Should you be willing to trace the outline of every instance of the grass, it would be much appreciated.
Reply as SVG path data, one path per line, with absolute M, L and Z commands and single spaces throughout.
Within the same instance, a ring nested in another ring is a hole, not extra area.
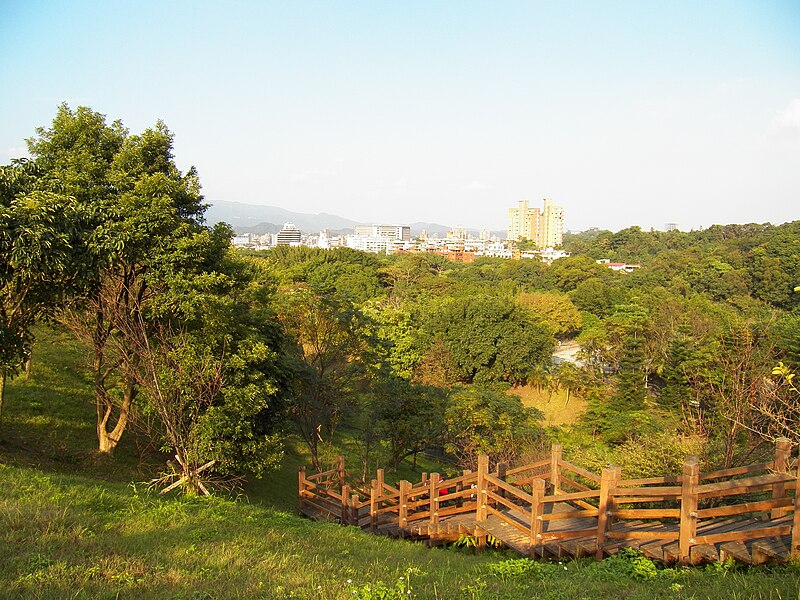
M 566 389 L 561 388 L 555 391 L 530 385 L 512 387 L 509 393 L 520 396 L 524 406 L 539 409 L 544 414 L 543 425 L 547 427 L 574 424 L 578 418 L 586 409 L 586 401 L 578 395 L 571 393 L 568 398 Z
M 795 566 L 741 570 L 726 564 L 700 569 L 662 569 L 635 554 L 598 562 L 587 560 L 540 564 L 497 551 L 476 555 L 452 549 L 430 549 L 416 543 L 373 536 L 355 528 L 311 522 L 294 515 L 296 467 L 308 460 L 301 443 L 291 442 L 282 469 L 248 485 L 247 494 L 236 498 L 156 497 L 138 483 L 150 469 L 141 463 L 132 440 L 123 445 L 112 460 L 98 460 L 94 451 L 94 417 L 89 382 L 78 368 L 82 351 L 61 334 L 42 333 L 31 380 L 15 380 L 9 389 L 5 444 L 0 445 L 0 598 L 357 598 L 520 598 L 572 599 L 577 598 L 655 598 L 800 599 L 800 570 Z M 356 460 L 354 448 L 346 448 L 349 462 Z M 407 465 L 397 476 L 413 478 Z

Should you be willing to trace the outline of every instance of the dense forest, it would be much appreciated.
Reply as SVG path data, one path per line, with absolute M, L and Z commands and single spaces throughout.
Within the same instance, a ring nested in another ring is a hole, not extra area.
M 509 462 L 532 457 L 557 440 L 587 465 L 619 464 L 641 476 L 679 470 L 686 454 L 697 454 L 708 467 L 728 467 L 753 461 L 778 436 L 800 441 L 798 394 L 792 378 L 800 363 L 800 223 L 714 226 L 700 231 L 592 231 L 564 236 L 564 249 L 572 254 L 549 265 L 532 260 L 480 259 L 465 265 L 424 253 L 374 255 L 343 248 L 278 247 L 262 252 L 232 250 L 227 225 L 207 226 L 198 173 L 178 170 L 172 152 L 173 135 L 161 121 L 139 135 L 91 110 L 61 105 L 51 126 L 38 128 L 28 144 L 31 157 L 0 168 L 0 420 L 6 379 L 20 375 L 36 356 L 35 336 L 38 326 L 58 327 L 83 345 L 95 401 L 98 452 L 111 455 L 123 436 L 139 436 L 178 461 L 164 480 L 196 493 L 237 476 L 267 474 L 279 464 L 287 436 L 301 436 L 317 469 L 329 462 L 344 431 L 357 446 L 365 479 L 376 466 L 395 465 L 423 454 L 455 467 L 471 467 L 478 452 Z M 517 392 L 521 386 L 567 391 L 586 401 L 586 410 L 569 426 L 545 426 L 539 409 L 523 404 Z M 553 364 L 553 351 L 563 343 L 578 343 L 577 361 Z M 618 273 L 597 262 L 600 258 L 642 265 L 632 273 Z

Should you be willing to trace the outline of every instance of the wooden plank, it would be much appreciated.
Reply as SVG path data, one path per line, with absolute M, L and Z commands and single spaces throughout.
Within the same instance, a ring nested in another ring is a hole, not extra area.
M 498 518 L 505 523 L 511 525 L 521 532 L 521 534 L 525 535 L 529 534 L 530 527 L 525 523 L 512 518 L 504 512 L 496 510 L 493 506 L 487 506 L 487 513 Z
M 680 484 L 680 476 L 665 476 L 663 477 L 656 477 L 637 479 L 620 480 L 619 484 L 619 488 L 636 487 L 659 484 L 663 485 L 668 484 Z
M 562 490 L 564 485 L 569 486 L 579 491 L 591 491 L 592 489 L 573 480 L 567 477 L 562 473 L 560 475 L 560 479 Z
M 777 483 L 793 481 L 794 477 L 790 474 L 786 473 L 771 473 L 771 474 L 708 484 L 699 485 L 696 490 L 702 497 L 706 497 L 716 495 L 720 492 L 747 493 L 753 488 L 758 488 L 766 485 L 771 486 Z
M 656 486 L 652 487 L 626 488 L 617 489 L 614 494 L 618 502 L 624 503 L 628 500 L 623 499 L 627 496 L 631 496 L 652 497 L 656 496 L 669 497 L 676 497 L 681 495 L 681 487 L 677 486 Z
M 507 470 L 506 475 L 510 476 L 525 472 L 531 470 L 535 469 L 542 468 L 550 464 L 550 458 L 548 458 L 538 461 L 519 467 L 512 469 Z
M 619 476 L 620 470 L 613 468 L 603 469 L 600 485 L 600 495 L 598 499 L 598 520 L 596 538 L 596 549 L 595 560 L 602 560 L 603 556 L 603 547 L 606 542 L 606 537 L 612 522 L 610 515 L 613 508 L 613 495 L 615 488 L 616 480 Z
M 698 543 L 719 544 L 717 543 L 732 541 L 746 541 L 766 537 L 790 535 L 792 527 L 789 525 L 773 527 L 767 527 L 756 529 L 750 529 L 742 531 L 736 531 L 725 533 L 697 536 L 695 540 Z
M 715 479 L 763 471 L 771 470 L 773 467 L 773 461 L 768 462 L 714 471 L 700 475 L 700 480 Z
M 593 518 L 598 516 L 598 509 L 593 507 L 591 510 L 576 510 L 545 514 L 542 515 L 542 519 L 545 521 L 568 519 L 574 519 Z
M 680 509 L 615 509 L 610 512 L 614 518 L 625 519 L 637 519 L 642 518 L 647 519 L 680 518 Z
M 533 504 L 533 497 L 522 490 L 497 478 L 490 474 L 486 474 L 484 477 L 486 481 L 513 495 L 529 504 Z
M 589 491 L 578 492 L 546 496 L 542 498 L 542 502 L 548 503 L 557 502 L 565 502 L 573 500 L 580 500 L 592 498 L 600 498 L 600 490 L 591 490 Z
M 757 540 L 752 543 L 751 551 L 753 562 L 756 565 L 775 562 L 782 563 L 787 561 L 790 553 L 789 545 L 783 542 L 782 538 L 769 538 L 771 539 Z
M 606 533 L 606 537 L 613 539 L 650 540 L 679 540 L 679 531 L 671 531 L 664 529 L 666 530 L 616 531 L 610 531 Z
M 599 484 L 601 480 L 601 477 L 582 468 L 570 463 L 566 461 L 561 461 L 560 464 L 562 468 L 565 468 L 585 478 L 595 482 Z
M 719 555 L 715 546 L 707 544 L 697 544 L 690 547 L 689 563 L 696 566 L 698 565 L 719 562 Z
M 730 541 L 732 542 L 721 543 L 719 550 L 720 560 L 724 562 L 729 558 L 741 563 L 749 565 L 753 564 L 752 557 L 745 544 L 741 541 Z
M 584 537 L 588 535 L 595 534 L 595 536 L 598 528 L 594 527 L 592 528 L 578 529 L 574 530 L 554 531 L 549 531 L 542 534 L 541 542 L 545 542 L 564 539 L 564 540 L 579 537 Z
M 793 506 L 794 500 L 791 498 L 779 498 L 770 500 L 750 502 L 740 504 L 730 505 L 698 510 L 698 518 L 702 519 L 725 516 L 729 516 L 748 513 L 769 511 L 775 508 Z
M 517 513 L 521 518 L 527 522 L 529 522 L 531 515 L 530 511 L 523 508 L 515 504 L 510 500 L 496 494 L 490 490 L 487 490 L 487 495 L 490 499 L 494 500 L 508 509 Z

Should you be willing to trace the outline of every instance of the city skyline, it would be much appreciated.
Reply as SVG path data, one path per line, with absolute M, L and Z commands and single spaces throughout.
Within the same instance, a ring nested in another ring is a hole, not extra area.
M 546 2 L 401 4 L 236 2 L 110 3 L 87 1 L 32 3 L 12 0 L 0 4 L 2 114 L 14 116 L 0 121 L 0 165 L 25 154 L 24 139 L 50 123 L 60 102 L 87 106 L 125 123 L 135 134 L 162 118 L 175 134 L 175 155 L 180 168 L 197 167 L 207 202 L 229 201 L 282 207 L 304 213 L 332 213 L 373 222 L 412 222 L 419 220 L 504 230 L 507 207 L 523 199 L 551 198 L 569 213 L 565 229 L 660 228 L 675 221 L 684 231 L 720 223 L 789 221 L 798 218 L 800 171 L 800 4 L 789 0 L 657 4 L 628 1 L 557 3 Z

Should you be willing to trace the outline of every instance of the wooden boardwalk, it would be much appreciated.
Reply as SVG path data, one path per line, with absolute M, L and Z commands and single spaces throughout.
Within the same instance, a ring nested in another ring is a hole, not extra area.
M 500 463 L 490 470 L 487 456 L 479 456 L 477 471 L 465 471 L 458 477 L 443 480 L 437 473 L 423 474 L 419 482 L 400 481 L 396 487 L 385 483 L 382 469 L 368 486 L 351 481 L 341 458 L 336 469 L 308 476 L 302 468 L 299 474 L 299 507 L 302 514 L 315 519 L 334 520 L 379 534 L 420 540 L 431 545 L 451 542 L 471 535 L 480 548 L 491 538 L 523 555 L 537 558 L 593 556 L 599 560 L 624 548 L 636 548 L 646 556 L 670 564 L 700 564 L 730 558 L 746 564 L 781 563 L 800 556 L 800 512 L 794 509 L 800 482 L 797 463 L 791 465 L 789 440 L 778 440 L 773 461 L 701 474 L 697 460 L 689 456 L 680 475 L 639 479 L 623 479 L 620 468 L 608 468 L 598 475 L 563 460 L 561 447 L 555 444 L 548 459 L 511 469 Z

